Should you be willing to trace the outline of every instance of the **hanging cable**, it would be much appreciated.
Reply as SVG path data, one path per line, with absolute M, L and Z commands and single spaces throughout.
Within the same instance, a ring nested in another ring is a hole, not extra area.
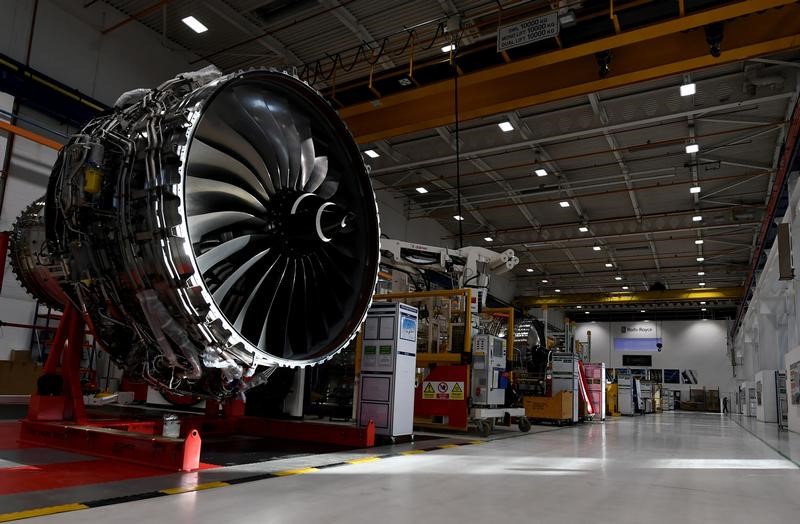
M 462 214 L 461 188 L 460 165 L 460 130 L 459 111 L 458 88 L 458 69 L 457 65 L 458 37 L 453 42 L 451 52 L 451 63 L 454 75 L 454 95 L 455 117 L 455 141 L 456 163 L 456 184 L 458 233 L 459 243 L 459 248 L 463 248 L 463 224 L 464 218 Z

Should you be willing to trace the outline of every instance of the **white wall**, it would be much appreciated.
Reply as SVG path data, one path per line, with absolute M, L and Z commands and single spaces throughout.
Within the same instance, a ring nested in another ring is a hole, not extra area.
M 622 364 L 622 355 L 652 355 L 652 369 L 690 369 L 696 371 L 698 385 L 665 384 L 665 388 L 685 391 L 702 388 L 719 388 L 721 397 L 737 389 L 727 349 L 727 322 L 719 320 L 696 320 L 698 321 L 604 322 L 578 324 L 575 330 L 576 340 L 585 341 L 588 337 L 587 332 L 591 330 L 591 362 L 605 362 L 607 367 L 614 368 L 626 367 Z M 629 329 L 634 327 L 653 330 L 641 336 L 649 338 L 662 338 L 664 348 L 659 353 L 655 347 L 651 351 L 614 351 L 614 338 L 624 336 L 621 331 L 622 325 Z
M 800 362 L 800 347 L 797 347 L 786 355 L 786 365 L 785 369 L 787 378 L 787 394 L 790 397 L 787 399 L 788 409 L 788 426 L 791 431 L 798 433 L 800 433 L 800 403 L 796 404 L 792 404 L 791 391 L 791 385 L 788 381 L 790 376 L 790 366 L 794 363 Z
M 738 363 L 736 371 L 737 379 L 753 381 L 757 372 L 772 369 L 784 369 L 786 364 L 786 354 L 792 349 L 800 346 L 800 285 L 798 281 L 800 275 L 800 212 L 800 186 L 796 173 L 790 174 L 789 194 L 789 206 L 781 222 L 790 224 L 790 234 L 792 238 L 792 257 L 795 269 L 795 278 L 783 281 L 779 280 L 777 242 L 768 254 L 766 263 L 756 281 L 754 294 L 739 330 L 733 342 L 733 347 Z

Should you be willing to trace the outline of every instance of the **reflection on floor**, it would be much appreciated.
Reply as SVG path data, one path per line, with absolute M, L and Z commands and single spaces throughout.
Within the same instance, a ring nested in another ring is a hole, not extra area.
M 260 522 L 391 523 L 509 522 L 566 523 L 598 522 L 631 523 L 720 522 L 795 523 L 800 512 L 800 469 L 730 419 L 720 415 L 667 413 L 642 417 L 613 419 L 603 424 L 590 424 L 461 447 L 448 447 L 429 453 L 409 454 L 307 472 L 303 474 L 205 490 L 38 518 L 31 521 L 67 524 L 111 520 L 116 524 L 167 521 L 204 523 L 235 522 L 241 524 Z M 200 473 L 205 482 L 234 467 Z
M 745 429 L 760 439 L 769 446 L 799 466 L 800 466 L 800 434 L 795 433 L 785 430 L 779 430 L 778 425 L 774 423 L 768 423 L 760 422 L 754 417 L 748 417 L 737 414 L 730 414 L 731 418 Z

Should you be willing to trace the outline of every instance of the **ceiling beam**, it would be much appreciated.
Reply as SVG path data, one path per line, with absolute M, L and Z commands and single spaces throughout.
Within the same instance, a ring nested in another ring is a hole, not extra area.
M 759 106 L 771 102 L 789 99 L 794 96 L 794 92 L 785 92 L 746 100 L 706 106 L 700 106 L 684 111 L 642 119 L 633 120 L 616 124 L 586 129 L 562 134 L 519 141 L 517 142 L 473 150 L 465 153 L 480 156 L 527 148 L 538 145 L 568 141 L 597 135 L 604 132 L 612 132 L 655 124 L 661 124 L 682 119 L 692 115 L 702 115 Z M 374 170 L 372 174 L 376 175 L 401 171 L 407 169 L 444 163 L 456 159 L 454 154 L 441 156 Z M 536 115 L 537 118 L 544 115 Z
M 750 0 L 742 1 L 608 37 L 463 75 L 459 88 L 461 101 L 460 117 L 463 121 L 672 75 L 792 49 L 800 45 L 800 5 L 790 0 Z M 347 122 L 358 142 L 363 143 L 450 124 L 454 121 L 453 81 L 442 81 L 393 95 L 343 108 L 340 113 Z M 721 56 L 716 58 L 709 54 L 704 32 L 696 29 L 710 23 L 725 21 L 725 40 Z M 604 78 L 598 78 L 595 53 L 614 49 L 612 72 Z M 783 6 L 780 10 L 770 8 Z
M 515 306 L 522 307 L 562 306 L 579 305 L 603 305 L 675 302 L 696 302 L 714 300 L 739 300 L 743 295 L 744 289 L 740 287 L 705 289 L 689 289 L 658 291 L 644 291 L 632 293 L 585 293 L 538 297 L 521 297 L 515 300 Z
M 229 23 L 231 25 L 249 36 L 263 35 L 254 41 L 259 45 L 267 50 L 283 59 L 286 65 L 295 66 L 301 65 L 302 61 L 290 50 L 276 38 L 268 34 L 265 34 L 263 29 L 250 21 L 244 16 L 220 0 L 207 0 L 203 2 L 207 8 Z

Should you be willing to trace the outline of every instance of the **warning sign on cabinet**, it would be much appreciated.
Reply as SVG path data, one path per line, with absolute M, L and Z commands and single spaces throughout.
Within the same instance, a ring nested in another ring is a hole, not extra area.
M 422 398 L 425 399 L 448 400 L 464 400 L 464 382 L 451 382 L 447 381 L 435 382 L 427 382 L 423 382 L 423 389 Z

